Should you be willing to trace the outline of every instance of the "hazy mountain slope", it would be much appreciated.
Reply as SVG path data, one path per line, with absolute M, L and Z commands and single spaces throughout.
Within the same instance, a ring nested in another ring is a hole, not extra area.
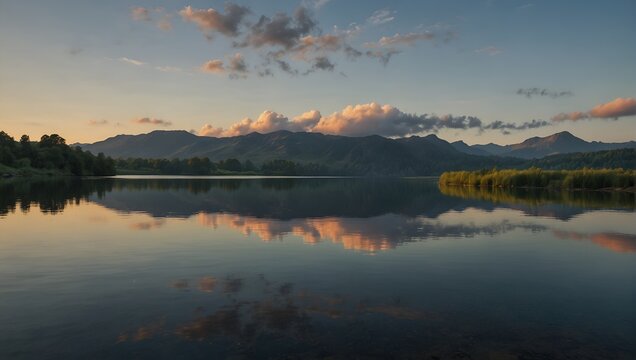
M 528 159 L 542 158 L 549 155 L 575 153 L 580 152 L 589 152 L 627 148 L 636 148 L 636 142 L 632 141 L 623 143 L 617 143 L 589 142 L 579 138 L 568 132 L 566 131 L 543 137 L 532 137 L 518 144 L 506 145 L 504 146 L 495 144 L 475 145 L 469 146 L 470 151 L 460 145 L 455 148 L 465 153 L 471 153 L 472 150 L 477 150 L 485 152 L 492 155 L 523 158 Z
M 475 146 L 471 146 L 467 145 L 464 141 L 459 140 L 459 141 L 452 142 L 451 144 L 456 150 L 461 152 L 464 153 L 473 155 L 484 156 L 495 155 L 487 151 L 481 149 Z M 488 145 L 483 145 L 486 146 Z
M 553 155 L 538 159 L 529 160 L 523 167 L 533 166 L 545 169 L 578 169 L 586 167 L 589 168 L 613 168 L 636 169 L 636 147 L 629 149 L 619 149 L 594 152 L 573 153 Z
M 100 152 L 112 157 L 170 158 L 174 158 L 173 154 L 181 152 L 181 148 L 194 144 L 202 138 L 185 131 L 154 131 L 148 134 L 132 135 L 119 135 L 91 144 L 77 144 L 84 149 L 96 154 Z

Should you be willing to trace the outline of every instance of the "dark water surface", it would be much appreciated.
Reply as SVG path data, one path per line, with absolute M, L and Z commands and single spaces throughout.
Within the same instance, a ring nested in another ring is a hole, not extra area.
M 636 216 L 634 194 L 593 192 L 558 193 L 541 191 L 492 192 L 456 188 L 438 189 L 435 179 L 141 179 L 119 178 L 111 179 L 20 181 L 0 183 L 0 359 L 175 359 L 312 358 L 517 359 L 636 359 Z

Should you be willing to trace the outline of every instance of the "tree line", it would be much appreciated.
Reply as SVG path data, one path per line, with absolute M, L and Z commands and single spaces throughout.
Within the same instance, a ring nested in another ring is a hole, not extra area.
M 134 158 L 119 159 L 115 160 L 115 165 L 119 174 L 150 174 L 173 175 L 217 175 L 240 174 L 285 175 L 328 175 L 329 171 L 328 167 L 324 165 L 312 163 L 301 163 L 279 159 L 267 161 L 259 165 L 255 164 L 250 160 L 239 161 L 241 160 L 234 158 L 213 162 L 207 157 L 195 157 L 187 159 L 156 159 Z
M 115 161 L 101 153 L 95 155 L 78 147 L 73 147 L 66 144 L 66 140 L 57 134 L 43 135 L 39 141 L 32 141 L 28 135 L 22 135 L 19 142 L 5 132 L 0 130 L 0 164 L 16 170 L 20 173 L 39 173 L 37 172 L 83 176 L 89 175 L 102 176 L 115 175 Z

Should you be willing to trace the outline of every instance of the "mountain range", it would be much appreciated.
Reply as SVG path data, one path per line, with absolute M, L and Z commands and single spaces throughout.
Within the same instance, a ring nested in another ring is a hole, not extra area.
M 453 142 L 452 145 L 456 150 L 469 154 L 485 156 L 490 155 L 521 158 L 526 159 L 536 159 L 551 155 L 584 152 L 593 152 L 607 150 L 612 150 L 626 148 L 636 148 L 636 141 L 632 141 L 620 143 L 606 143 L 594 141 L 589 142 L 575 136 L 569 132 L 565 131 L 544 137 L 532 137 L 518 144 L 504 145 L 500 145 L 492 143 L 481 145 L 479 144 L 470 146 L 461 141 Z
M 186 131 L 154 131 L 146 134 L 134 135 L 119 135 L 91 144 L 79 144 L 83 149 L 117 158 L 149 158 L 182 159 L 196 157 L 206 157 L 213 161 L 236 158 L 242 161 L 249 160 L 258 165 L 271 160 L 282 159 L 302 163 L 324 164 L 339 174 L 364 175 L 433 175 L 447 170 L 476 169 L 497 166 L 522 166 L 526 159 L 540 158 L 548 155 L 625 148 L 636 148 L 636 142 L 616 143 L 587 142 L 567 132 L 558 133 L 544 138 L 534 137 L 519 144 L 507 145 L 490 144 L 469 146 L 461 141 L 450 143 L 433 135 L 392 139 L 379 136 L 351 137 L 316 133 L 279 131 L 265 134 L 255 133 L 240 136 L 216 138 L 195 135 Z

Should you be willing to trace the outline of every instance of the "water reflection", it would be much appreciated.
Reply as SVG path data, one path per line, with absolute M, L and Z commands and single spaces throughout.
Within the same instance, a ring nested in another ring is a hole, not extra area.
M 581 240 L 588 240 L 595 244 L 610 250 L 617 252 L 627 253 L 636 252 L 636 234 L 608 233 L 595 233 L 591 234 L 572 231 L 553 230 L 554 235 L 558 238 L 564 239 Z
M 562 238 L 572 233 L 560 228 L 560 223 L 547 224 L 528 220 L 532 218 L 549 218 L 567 221 L 591 211 L 606 210 L 633 212 L 636 207 L 633 193 L 605 192 L 559 192 L 534 189 L 486 189 L 463 187 L 437 187 L 435 179 L 147 179 L 108 178 L 85 180 L 67 179 L 0 183 L 0 217 L 19 209 L 27 213 L 34 204 L 43 212 L 53 214 L 63 211 L 65 206 L 91 202 L 124 214 L 144 213 L 151 217 L 128 224 L 131 230 L 149 231 L 164 227 L 168 218 L 195 219 L 200 225 L 214 229 L 225 227 L 268 242 L 289 236 L 300 237 L 305 244 L 315 244 L 325 241 L 340 244 L 345 249 L 372 252 L 393 249 L 402 244 L 428 239 L 471 237 L 486 234 L 491 236 L 518 230 L 537 232 L 552 230 L 556 236 Z M 615 251 L 630 252 L 633 247 L 631 235 L 593 234 L 584 236 L 594 243 Z M 499 209 L 516 210 L 531 217 L 510 219 L 487 215 Z M 461 222 L 451 223 L 443 219 L 449 216 L 460 217 Z M 471 209 L 479 210 L 461 218 Z M 473 220 L 489 218 L 486 223 Z
M 402 215 L 388 214 L 366 218 L 337 218 L 333 217 L 283 220 L 269 219 L 227 214 L 213 214 L 199 213 L 196 217 L 199 224 L 216 229 L 223 226 L 236 230 L 245 235 L 254 235 L 266 242 L 283 239 L 286 235 L 300 236 L 306 244 L 316 244 L 323 241 L 329 241 L 338 244 L 349 250 L 361 250 L 370 252 L 391 249 L 404 243 L 426 239 L 433 239 L 455 237 L 471 237 L 482 234 L 494 235 L 518 229 L 523 229 L 533 231 L 543 231 L 547 227 L 526 223 L 512 223 L 506 220 L 495 223 L 477 225 L 473 223 L 459 224 L 446 224 L 441 221 L 420 216 L 410 217 Z
M 365 298 L 357 299 L 348 296 L 319 294 L 306 289 L 299 289 L 293 282 L 278 283 L 268 280 L 263 274 L 252 278 L 226 278 L 221 289 L 215 294 L 222 298 L 223 304 L 211 312 L 206 311 L 203 305 L 195 307 L 194 318 L 184 323 L 179 323 L 169 328 L 164 319 L 144 324 L 135 329 L 124 332 L 117 337 L 117 342 L 138 342 L 151 339 L 158 336 L 173 336 L 192 341 L 200 341 L 228 337 L 240 342 L 242 348 L 257 347 L 264 337 L 283 337 L 288 341 L 297 341 L 306 346 L 329 334 L 321 333 L 320 322 L 327 320 L 345 320 L 352 324 L 371 319 L 375 316 L 401 321 L 440 320 L 438 315 L 408 306 L 399 298 L 382 300 Z M 205 276 L 199 279 L 180 279 L 175 281 L 171 287 L 181 290 L 188 287 L 188 283 L 209 283 L 211 278 L 216 285 L 216 278 L 212 276 Z M 243 297 L 236 297 L 246 283 L 250 285 L 249 294 Z M 210 294 L 215 287 L 202 289 L 199 285 L 198 290 Z
M 630 192 L 594 191 L 563 191 L 532 188 L 515 188 L 511 189 L 452 186 L 440 186 L 441 193 L 451 196 L 471 200 L 484 200 L 492 203 L 525 210 L 531 215 L 565 218 L 571 213 L 567 209 L 621 209 L 633 211 L 636 207 L 635 194 Z
M 109 179 L 0 182 L 0 225 L 3 235 L 0 250 L 0 323 L 12 325 L 0 328 L 0 358 L 33 358 L 45 353 L 52 358 L 320 358 L 526 359 L 547 358 L 634 358 L 633 304 L 636 245 L 634 193 L 557 193 L 534 190 L 492 191 L 459 188 L 439 190 L 435 179 Z

